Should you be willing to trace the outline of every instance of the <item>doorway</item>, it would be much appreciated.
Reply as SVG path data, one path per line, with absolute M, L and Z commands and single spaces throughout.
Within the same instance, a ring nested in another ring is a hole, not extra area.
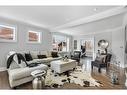
M 94 53 L 95 55 L 94 50 L 94 37 L 92 38 L 85 38 L 80 40 L 80 48 L 81 46 L 80 50 L 82 51 L 85 46 L 85 57 L 88 57 L 94 59 Z

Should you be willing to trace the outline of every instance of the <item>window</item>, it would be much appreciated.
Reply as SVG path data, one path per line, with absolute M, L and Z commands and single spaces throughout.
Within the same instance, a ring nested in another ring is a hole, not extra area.
M 86 50 L 87 51 L 91 51 L 93 48 L 92 44 L 92 40 L 82 40 L 81 45 L 84 46 L 85 46 Z
M 85 47 L 86 52 L 93 52 L 93 40 L 89 40 L 85 39 L 87 40 L 81 40 L 81 47 Z
M 77 47 L 77 40 L 74 40 L 74 48 L 76 51 Z
M 0 42 L 15 42 L 16 40 L 16 34 L 15 27 L 6 26 L 4 25 L 0 25 Z
M 65 36 L 57 35 L 53 35 L 53 45 L 52 43 L 53 47 L 53 50 L 60 51 L 69 51 L 69 38 Z
M 28 42 L 31 43 L 41 43 L 41 32 L 29 31 L 28 34 Z

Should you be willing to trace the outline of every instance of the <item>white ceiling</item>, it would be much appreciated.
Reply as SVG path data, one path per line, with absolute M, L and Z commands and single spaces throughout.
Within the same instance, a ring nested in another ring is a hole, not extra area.
M 0 16 L 12 19 L 19 21 L 20 21 L 32 24 L 37 26 L 46 28 L 51 29 L 57 29 L 57 27 L 59 27 L 63 25 L 65 25 L 72 22 L 83 18 L 87 18 L 98 14 L 103 13 L 109 10 L 111 10 L 120 6 L 0 6 Z M 73 27 L 68 34 L 74 35 L 71 32 L 72 29 L 73 31 Z M 66 30 L 68 29 L 67 27 Z M 80 31 L 79 29 L 78 31 Z
M 105 11 L 115 7 L 117 6 L 28 6 L 30 7 L 26 6 L 13 6 L 9 7 L 1 6 L 0 9 L 0 16 L 2 16 L 15 19 L 18 20 L 24 21 L 25 22 L 29 22 L 29 21 L 39 25 L 42 26 L 49 28 L 52 28 L 57 26 L 62 25 L 71 21 L 86 17 L 97 14 L 97 13 Z M 97 11 L 94 11 L 94 8 L 97 8 Z
M 59 32 L 71 35 L 83 35 L 94 34 L 107 31 L 108 30 L 116 28 L 121 27 L 123 23 L 124 14 L 120 14 L 118 15 L 112 16 L 104 19 L 95 21 L 88 23 L 83 24 L 72 27 L 71 27 L 65 29 L 59 30 Z

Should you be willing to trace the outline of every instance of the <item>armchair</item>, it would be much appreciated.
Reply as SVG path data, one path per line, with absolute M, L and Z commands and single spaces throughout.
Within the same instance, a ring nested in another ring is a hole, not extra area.
M 79 51 L 74 51 L 73 55 L 71 55 L 71 59 L 76 60 L 79 64 L 80 60 L 81 52 Z
M 101 73 L 101 68 L 106 68 L 107 70 L 110 64 L 111 57 L 112 55 L 111 54 L 107 54 L 105 58 L 105 61 L 100 61 L 96 60 L 91 62 L 91 67 L 93 71 L 93 66 L 97 67 L 98 68 L 98 72 Z

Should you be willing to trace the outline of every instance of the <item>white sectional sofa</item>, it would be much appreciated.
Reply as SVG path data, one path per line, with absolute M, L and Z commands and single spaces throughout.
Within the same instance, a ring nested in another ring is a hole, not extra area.
M 34 67 L 28 68 L 30 67 L 18 68 L 12 69 L 8 69 L 9 81 L 11 89 L 12 88 L 20 85 L 24 83 L 29 82 L 33 80 L 33 77 L 31 76 L 31 72 L 35 70 L 46 70 L 47 72 L 48 66 L 47 65 L 41 64 L 41 65 Z
M 55 57 L 53 58 L 51 54 L 52 51 L 30 51 L 30 53 L 32 56 L 33 60 L 28 62 L 29 63 L 38 62 L 42 63 L 46 65 L 50 65 L 51 60 L 52 61 L 61 59 L 62 57 L 58 54 L 59 57 Z M 38 59 L 37 55 L 46 55 L 47 57 L 48 58 Z
M 32 55 L 33 60 L 29 61 L 26 62 L 29 64 L 38 62 L 43 64 L 40 64 L 40 65 L 33 67 L 28 67 L 24 65 L 21 65 L 21 66 L 14 61 L 13 60 L 8 70 L 9 79 L 10 87 L 12 88 L 18 86 L 22 84 L 33 80 L 33 77 L 31 76 L 31 72 L 35 70 L 46 70 L 46 72 L 48 68 L 48 64 L 49 66 L 51 61 L 62 59 L 60 58 L 62 57 L 59 57 L 53 58 L 50 53 L 45 51 L 41 52 L 42 51 L 30 51 L 31 57 Z M 43 54 L 44 56 L 44 53 L 47 57 L 48 58 L 38 59 L 37 56 L 39 54 Z M 26 52 L 20 52 L 24 57 L 24 53 Z

